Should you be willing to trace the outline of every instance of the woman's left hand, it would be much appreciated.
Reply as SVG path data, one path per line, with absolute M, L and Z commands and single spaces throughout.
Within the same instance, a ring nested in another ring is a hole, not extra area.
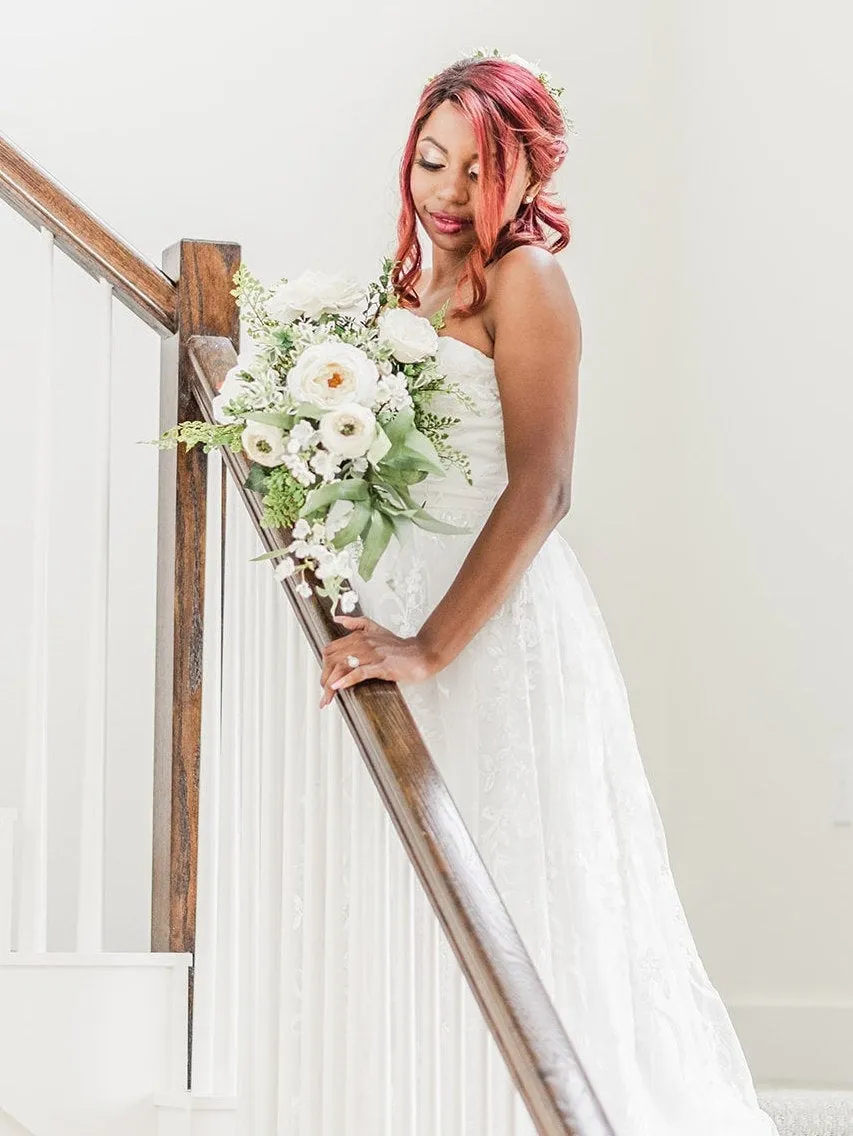
M 349 633 L 326 644 L 323 650 L 323 663 L 321 679 L 323 693 L 320 703 L 321 708 L 330 703 L 336 691 L 369 678 L 381 678 L 389 681 L 413 683 L 424 681 L 440 669 L 417 636 L 401 638 L 374 621 L 364 616 L 349 616 L 341 614 L 333 617 L 335 621 L 351 629 Z M 348 654 L 359 658 L 359 666 L 351 668 L 346 661 Z

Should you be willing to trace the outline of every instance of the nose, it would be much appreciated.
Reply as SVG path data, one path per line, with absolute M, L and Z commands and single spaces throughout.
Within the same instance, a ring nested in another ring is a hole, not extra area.
M 441 182 L 435 195 L 441 203 L 460 205 L 466 204 L 469 198 L 469 187 L 466 171 L 461 171 L 455 174 L 450 170 L 445 170 Z

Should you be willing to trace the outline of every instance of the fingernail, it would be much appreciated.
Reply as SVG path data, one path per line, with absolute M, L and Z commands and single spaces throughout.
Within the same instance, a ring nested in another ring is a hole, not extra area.
M 332 689 L 338 689 L 339 685 L 342 680 L 339 680 L 331 684 L 332 685 Z

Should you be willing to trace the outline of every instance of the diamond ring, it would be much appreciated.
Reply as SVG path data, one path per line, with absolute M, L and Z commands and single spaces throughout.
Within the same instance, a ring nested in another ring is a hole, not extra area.
M 355 655 L 349 654 L 351 655 L 346 656 L 346 660 L 347 665 L 351 668 L 357 668 L 360 664 L 360 660 Z

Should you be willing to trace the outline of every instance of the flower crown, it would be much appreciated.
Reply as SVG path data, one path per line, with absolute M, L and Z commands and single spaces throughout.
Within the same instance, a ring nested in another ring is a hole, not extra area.
M 456 61 L 469 58 L 482 59 L 499 58 L 523 66 L 538 78 L 559 108 L 567 131 L 575 132 L 575 127 L 562 101 L 565 88 L 556 86 L 549 72 L 545 71 L 538 62 L 533 63 L 516 54 L 503 55 L 496 48 L 492 49 L 476 48 L 460 55 Z M 431 82 L 437 76 L 433 75 L 428 78 L 427 83 Z

